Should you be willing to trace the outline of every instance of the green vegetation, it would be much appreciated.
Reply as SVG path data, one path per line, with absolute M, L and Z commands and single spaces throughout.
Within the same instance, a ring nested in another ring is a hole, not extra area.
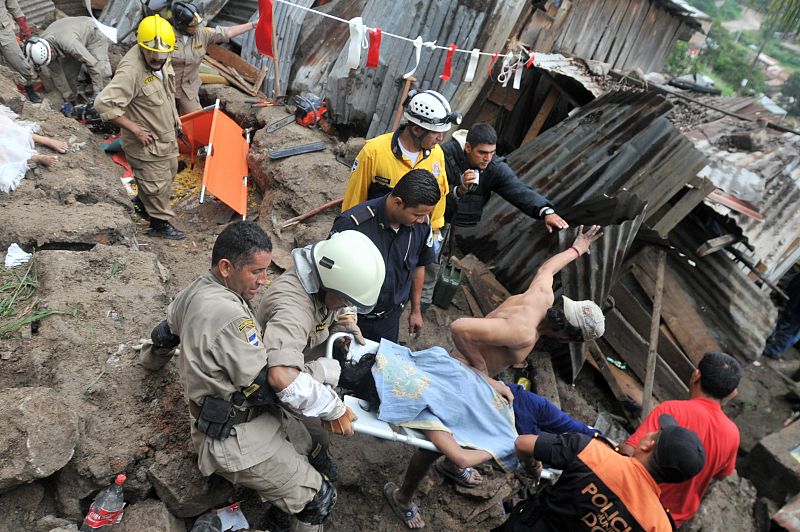
M 38 310 L 39 299 L 34 297 L 36 292 L 37 284 L 34 256 L 29 262 L 24 274 L 20 275 L 15 270 L 0 267 L 0 337 L 9 336 L 26 325 L 43 319 L 51 315 L 62 313 L 55 310 Z
M 787 110 L 792 114 L 796 116 L 800 116 L 800 72 L 794 72 L 789 78 L 782 88 L 782 93 L 788 97 L 790 96 L 795 98 L 794 102 Z
M 735 0 L 725 0 L 719 8 L 715 0 L 689 0 L 689 3 L 694 7 L 706 13 L 714 20 L 718 20 L 722 21 L 729 20 L 735 20 L 741 16 L 742 8 L 740 4 Z

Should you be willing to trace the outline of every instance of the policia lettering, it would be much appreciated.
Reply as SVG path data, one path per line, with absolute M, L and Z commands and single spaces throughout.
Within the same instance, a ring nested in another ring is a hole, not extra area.
M 609 497 L 600 492 L 596 484 L 591 482 L 579 492 L 584 495 L 591 496 L 591 503 L 596 508 L 595 512 L 586 513 L 580 520 L 593 532 L 616 531 L 625 532 L 630 532 L 631 529 L 626 520 L 619 516 L 619 510 L 615 509 L 615 503 L 609 499 Z

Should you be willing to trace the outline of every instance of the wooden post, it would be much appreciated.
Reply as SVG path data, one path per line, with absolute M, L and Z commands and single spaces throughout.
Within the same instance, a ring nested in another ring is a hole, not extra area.
M 658 340 L 660 331 L 660 320 L 662 299 L 664 283 L 666 258 L 666 250 L 660 249 L 657 261 L 656 284 L 651 321 L 648 356 L 646 366 L 646 370 L 643 394 L 642 409 L 641 419 L 644 420 L 651 411 L 652 395 L 657 359 Z
M 403 111 L 403 104 L 409 92 L 412 85 L 417 80 L 412 75 L 405 79 L 405 80 L 399 104 L 394 117 L 392 124 L 391 131 L 395 131 L 399 126 L 402 117 Z
M 522 142 L 522 146 L 536 137 L 537 137 L 543 126 L 546 120 L 549 116 L 558 100 L 559 92 L 555 86 L 552 85 L 539 111 Z

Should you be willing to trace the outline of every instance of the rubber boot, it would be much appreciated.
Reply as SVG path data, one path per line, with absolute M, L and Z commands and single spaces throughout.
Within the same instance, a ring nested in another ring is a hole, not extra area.
M 306 523 L 300 520 L 293 516 L 292 521 L 290 532 L 323 532 L 324 528 L 324 524 L 318 524 L 314 525 Z
M 222 524 L 220 518 L 214 512 L 208 512 L 200 516 L 195 522 L 190 532 L 222 532 Z
M 186 237 L 185 233 L 177 229 L 168 221 L 155 218 L 151 218 L 150 223 L 150 227 L 148 234 L 155 237 L 172 239 L 175 240 L 180 240 Z
M 42 99 L 35 90 L 32 84 L 29 84 L 24 86 L 25 93 L 29 101 L 33 103 L 41 103 Z

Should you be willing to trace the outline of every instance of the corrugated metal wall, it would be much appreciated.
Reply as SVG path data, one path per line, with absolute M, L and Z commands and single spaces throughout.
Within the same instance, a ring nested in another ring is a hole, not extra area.
M 19 6 L 25 15 L 28 22 L 35 24 L 38 26 L 43 26 L 44 21 L 51 22 L 54 20 L 54 10 L 55 6 L 52 0 L 18 0 Z

